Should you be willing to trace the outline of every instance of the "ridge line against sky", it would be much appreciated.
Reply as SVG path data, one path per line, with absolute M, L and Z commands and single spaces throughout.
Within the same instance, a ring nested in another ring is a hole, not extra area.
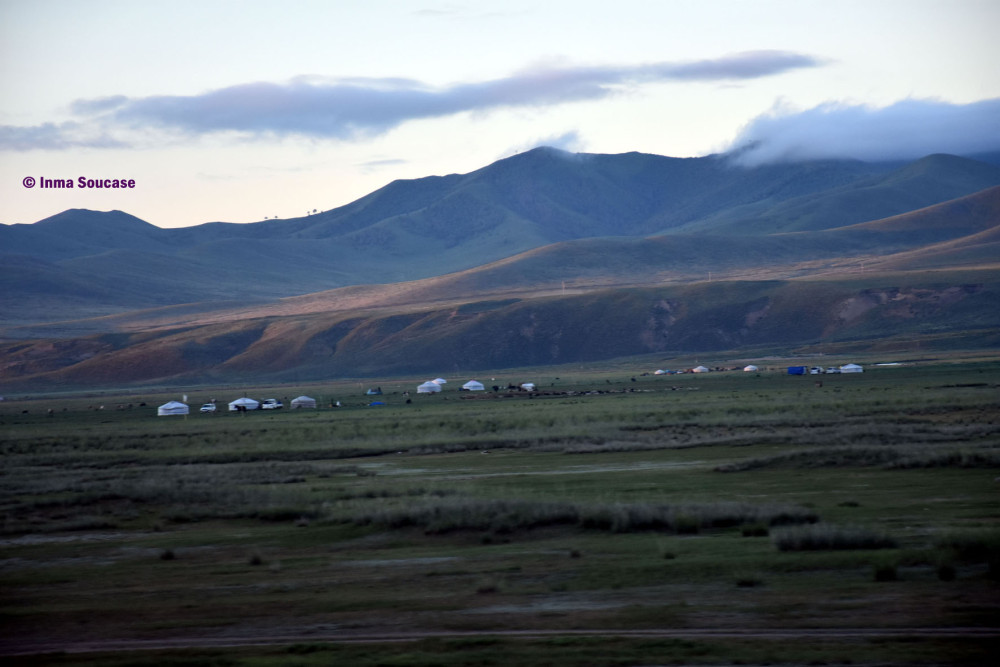
M 1000 52 L 993 33 L 1000 20 L 1000 4 L 989 0 L 842 0 L 838 2 L 767 0 L 656 0 L 509 2 L 373 0 L 366 2 L 188 0 L 131 2 L 119 0 L 5 0 L 0 12 L 0 223 L 30 223 L 69 208 L 119 209 L 166 228 L 219 220 L 247 222 L 273 217 L 296 217 L 344 205 L 396 179 L 467 172 L 538 144 L 591 153 L 645 152 L 687 158 L 739 147 L 743 164 L 816 158 L 913 159 L 935 152 L 966 154 L 1000 151 Z M 77 177 L 135 179 L 135 188 L 117 191 L 28 187 L 29 182 Z

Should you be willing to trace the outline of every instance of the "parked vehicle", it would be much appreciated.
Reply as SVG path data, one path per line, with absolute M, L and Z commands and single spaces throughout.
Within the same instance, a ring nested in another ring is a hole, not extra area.
M 267 399 L 262 402 L 260 408 L 266 410 L 281 409 L 283 406 L 282 402 L 276 399 L 272 398 L 271 399 Z
M 216 412 L 216 405 L 213 403 L 206 403 L 201 406 L 200 412 L 205 413 L 212 413 Z

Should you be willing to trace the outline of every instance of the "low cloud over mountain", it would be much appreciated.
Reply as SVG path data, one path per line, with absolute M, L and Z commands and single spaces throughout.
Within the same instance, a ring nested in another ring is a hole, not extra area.
M 1000 151 L 1000 98 L 965 104 L 956 104 L 932 100 L 907 99 L 882 108 L 831 102 L 803 111 L 778 106 L 748 123 L 729 147 L 740 163 L 749 166 L 778 162 L 791 162 L 814 159 L 909 160 L 935 153 L 967 155 Z

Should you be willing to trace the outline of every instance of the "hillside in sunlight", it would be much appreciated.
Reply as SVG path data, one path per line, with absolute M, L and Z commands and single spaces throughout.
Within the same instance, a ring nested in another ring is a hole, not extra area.
M 1000 328 L 997 285 L 1000 266 L 1000 168 L 985 162 L 938 154 L 900 167 L 841 161 L 742 169 L 720 156 L 683 160 L 647 155 L 573 155 L 542 148 L 466 174 L 396 182 L 347 206 L 305 218 L 238 225 L 215 223 L 177 230 L 160 229 L 122 212 L 69 211 L 31 225 L 0 226 L 0 285 L 6 296 L 0 335 L 0 382 L 11 388 L 69 387 L 423 373 L 591 361 L 621 356 L 760 349 L 782 352 L 833 345 L 869 349 L 917 339 L 943 347 L 996 345 Z

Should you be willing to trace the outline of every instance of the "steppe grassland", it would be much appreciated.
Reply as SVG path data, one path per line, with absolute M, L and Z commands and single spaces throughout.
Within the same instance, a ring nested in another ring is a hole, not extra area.
M 448 387 L 442 395 L 402 395 L 417 383 L 382 382 L 383 396 L 366 398 L 359 383 L 266 389 L 267 396 L 305 393 L 343 402 L 344 408 L 156 418 L 155 406 L 174 395 L 104 397 L 105 411 L 87 396 L 2 404 L 2 556 L 3 619 L 20 643 L 189 636 L 245 636 L 247 632 L 299 635 L 311 627 L 350 633 L 396 629 L 492 632 L 505 629 L 912 627 L 996 626 L 997 615 L 997 473 L 1000 438 L 1000 362 L 874 368 L 860 375 L 790 377 L 779 371 L 653 377 L 617 372 L 569 374 L 538 379 L 539 397 L 473 398 Z M 829 650 L 865 653 L 844 644 Z

